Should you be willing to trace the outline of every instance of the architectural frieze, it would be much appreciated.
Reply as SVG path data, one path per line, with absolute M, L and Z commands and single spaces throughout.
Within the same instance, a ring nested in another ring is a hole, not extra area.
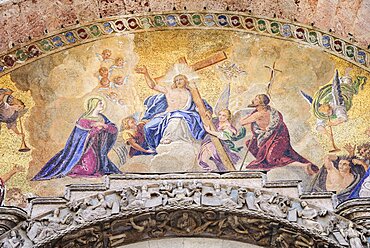
M 290 247 L 302 245 L 309 247 L 336 247 L 347 246 L 354 242 L 366 242 L 367 231 L 362 226 L 356 226 L 350 221 L 326 209 L 321 209 L 307 204 L 307 202 L 295 199 L 276 193 L 230 184 L 224 184 L 208 181 L 159 180 L 154 183 L 138 182 L 134 185 L 123 186 L 119 189 L 109 189 L 94 195 L 79 199 L 72 199 L 60 207 L 28 220 L 19 223 L 17 227 L 6 233 L 2 237 L 3 244 L 14 243 L 19 245 L 15 247 L 58 247 L 86 247 L 93 245 L 97 247 L 117 247 L 121 245 L 140 241 L 151 238 L 157 238 L 183 236 L 200 236 L 233 239 L 268 247 Z

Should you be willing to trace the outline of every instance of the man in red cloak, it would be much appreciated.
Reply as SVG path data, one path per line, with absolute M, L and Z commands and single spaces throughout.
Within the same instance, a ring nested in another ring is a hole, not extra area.
M 255 110 L 249 115 L 241 119 L 242 126 L 251 124 L 251 130 L 253 135 L 252 139 L 246 141 L 246 145 L 248 149 L 256 159 L 247 165 L 247 169 L 256 169 L 269 170 L 277 167 L 281 167 L 289 164 L 293 162 L 298 162 L 304 165 L 306 173 L 310 175 L 317 173 L 318 167 L 297 153 L 292 147 L 290 143 L 290 138 L 288 130 L 283 120 L 283 116 L 280 112 L 269 106 L 270 99 L 266 94 L 261 94 L 256 96 L 249 107 L 255 107 Z

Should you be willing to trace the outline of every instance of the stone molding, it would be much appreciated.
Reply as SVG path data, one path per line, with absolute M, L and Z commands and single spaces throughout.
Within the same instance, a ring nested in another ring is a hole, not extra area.
M 34 218 L 23 221 L 10 231 L 0 237 L 2 244 L 12 242 L 20 245 L 16 247 L 76 247 L 116 247 L 123 244 L 132 243 L 152 238 L 190 236 L 224 238 L 271 247 L 292 247 L 302 245 L 309 247 L 341 247 L 356 242 L 365 242 L 365 237 L 369 235 L 363 227 L 355 225 L 350 221 L 332 212 L 309 205 L 305 202 L 275 193 L 263 191 L 234 184 L 217 183 L 211 180 L 201 181 L 194 179 L 186 181 L 176 179 L 166 180 L 160 179 L 155 182 L 135 181 L 135 185 L 124 185 L 119 189 L 109 189 L 103 192 L 80 199 L 74 199 L 69 201 L 52 211 L 47 212 Z M 91 188 L 92 184 L 86 187 Z
M 23 210 L 19 208 L 15 207 L 0 207 L 0 236 L 9 231 L 19 224 L 21 222 L 26 220 L 28 216 L 26 212 Z
M 369 230 L 370 230 L 370 199 L 368 198 L 359 198 L 347 201 L 346 201 L 342 203 L 338 206 L 337 207 L 335 212 L 339 215 L 351 220 L 357 224 L 362 226 Z

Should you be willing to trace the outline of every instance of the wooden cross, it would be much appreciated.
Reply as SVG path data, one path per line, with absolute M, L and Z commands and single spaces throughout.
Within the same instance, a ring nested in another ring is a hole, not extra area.
M 212 121 L 207 115 L 207 110 L 201 97 L 200 93 L 196 87 L 188 88 L 192 96 L 194 102 L 197 108 L 202 121 L 206 125 L 208 125 L 211 129 L 215 130 L 215 126 L 214 126 Z M 202 69 L 206 68 L 227 59 L 226 53 L 222 51 L 217 53 L 205 59 L 191 65 L 190 66 L 194 71 L 198 71 Z M 232 171 L 236 170 L 234 166 L 226 152 L 221 142 L 216 136 L 210 135 L 211 140 L 215 147 L 219 155 L 222 162 L 228 171 Z M 178 61 L 179 63 L 188 64 L 185 57 L 181 57 Z M 153 80 L 158 81 L 165 76 L 159 77 Z
M 282 71 L 275 68 L 276 61 L 274 62 L 272 67 L 268 66 L 264 66 L 270 70 L 270 77 L 269 82 L 267 86 L 267 94 L 271 99 L 271 93 L 272 85 L 274 81 L 276 72 L 282 72 Z

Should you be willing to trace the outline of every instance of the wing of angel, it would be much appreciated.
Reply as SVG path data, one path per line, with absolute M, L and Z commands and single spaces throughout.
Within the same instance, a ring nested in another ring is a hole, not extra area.
M 343 95 L 342 95 L 340 82 L 338 70 L 336 70 L 334 78 L 332 84 L 332 102 L 334 106 L 344 106 L 344 102 Z
M 141 119 L 142 112 L 136 112 L 131 116 L 134 118 L 137 124 Z
M 311 105 L 313 101 L 313 98 L 309 95 L 301 90 L 300 89 L 300 93 L 307 102 Z
M 216 114 L 220 112 L 220 111 L 224 109 L 228 109 L 229 105 L 230 93 L 230 83 L 227 83 L 227 84 L 223 91 L 219 97 L 217 101 L 216 105 L 214 109 L 214 113 Z
M 97 53 L 95 53 L 96 56 L 99 61 L 103 61 L 103 58 L 101 54 Z
M 243 109 L 235 112 L 234 113 L 232 117 L 232 121 L 231 122 L 234 127 L 238 130 L 242 127 L 240 124 L 240 119 L 251 114 L 255 110 L 253 109 Z

